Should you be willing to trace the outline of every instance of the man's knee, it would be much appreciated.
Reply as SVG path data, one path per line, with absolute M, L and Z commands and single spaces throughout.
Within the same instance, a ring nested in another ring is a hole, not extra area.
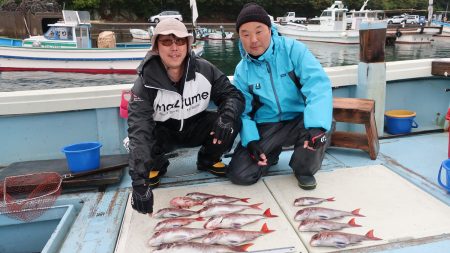
M 250 185 L 254 184 L 258 181 L 260 177 L 257 175 L 242 175 L 236 174 L 232 172 L 228 172 L 227 175 L 227 176 L 233 184 L 240 185 Z
M 233 158 L 229 165 L 229 170 L 228 168 L 227 176 L 230 180 L 233 183 L 239 185 L 249 185 L 253 184 L 257 182 L 261 176 L 261 170 L 257 167 L 256 163 L 255 165 L 251 164 L 248 166 L 241 166 L 244 165 L 238 162 L 234 159 Z M 252 168 L 255 167 L 256 165 L 256 168 Z

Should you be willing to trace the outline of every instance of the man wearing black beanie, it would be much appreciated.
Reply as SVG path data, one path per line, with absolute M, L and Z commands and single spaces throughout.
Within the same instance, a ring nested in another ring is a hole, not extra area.
M 292 169 L 300 187 L 306 190 L 310 190 L 316 187 L 315 173 L 320 169 L 326 149 L 329 145 L 331 130 L 334 126 L 332 122 L 332 97 L 330 80 L 320 64 L 303 43 L 279 35 L 276 27 L 272 25 L 269 17 L 264 8 L 255 3 L 250 3 L 245 5 L 237 17 L 236 26 L 240 40 L 239 46 L 242 58 L 235 70 L 234 79 L 234 84 L 244 95 L 246 102 L 245 110 L 241 117 L 243 126 L 240 132 L 241 141 L 234 152 L 227 175 L 234 184 L 249 185 L 255 183 L 268 171 L 269 167 L 277 163 L 283 146 L 295 146 L 289 165 Z

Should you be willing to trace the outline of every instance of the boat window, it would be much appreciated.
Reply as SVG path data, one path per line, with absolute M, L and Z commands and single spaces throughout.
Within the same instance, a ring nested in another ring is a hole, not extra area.
M 343 20 L 344 12 L 337 12 L 335 13 L 336 17 L 335 15 L 335 21 L 342 21 Z
M 332 16 L 332 12 L 330 11 L 324 11 L 321 16 L 322 17 L 331 17 Z
M 51 40 L 73 40 L 73 36 L 72 31 L 70 28 L 71 27 L 50 27 L 50 28 L 44 35 L 45 38 Z

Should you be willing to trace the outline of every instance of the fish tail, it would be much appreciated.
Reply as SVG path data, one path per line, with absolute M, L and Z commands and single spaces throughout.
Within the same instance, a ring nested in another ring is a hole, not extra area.
M 327 198 L 326 201 L 335 201 L 334 197 L 329 197 L 331 198 Z
M 200 217 L 194 219 L 197 221 L 204 221 L 204 218 Z
M 363 215 L 362 215 L 359 213 L 360 209 L 360 208 L 353 210 L 351 213 L 356 216 L 362 217 L 366 217 Z
M 248 200 L 251 198 L 241 198 L 240 201 L 243 202 L 248 203 Z
M 352 218 L 348 223 L 350 226 L 355 227 L 361 227 L 361 225 L 357 224 L 356 225 L 355 218 Z
M 249 244 L 245 244 L 238 246 L 233 247 L 231 248 L 237 252 L 247 252 L 247 249 L 253 245 L 255 244 L 252 243 L 247 243 Z
M 381 240 L 383 239 L 374 236 L 374 233 L 373 235 L 374 230 L 373 229 L 369 231 L 368 231 L 365 236 L 371 240 Z
M 270 230 L 267 225 L 267 223 L 264 223 L 260 231 L 265 234 L 270 233 L 276 231 L 274 230 Z
M 251 205 L 248 207 L 255 209 L 260 209 L 262 208 L 258 207 L 264 203 L 259 203 Z
M 270 208 L 268 208 L 268 210 L 267 208 L 263 214 L 263 216 L 271 218 L 277 217 L 279 216 L 271 214 Z

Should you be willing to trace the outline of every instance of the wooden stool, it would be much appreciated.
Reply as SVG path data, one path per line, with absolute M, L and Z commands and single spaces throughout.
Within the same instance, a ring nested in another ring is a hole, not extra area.
M 334 131 L 331 138 L 331 146 L 360 149 L 369 153 L 371 159 L 375 160 L 378 154 L 379 148 L 379 143 L 375 119 L 374 113 L 375 101 L 370 99 L 350 98 L 333 98 L 333 115 L 336 122 L 342 122 L 360 124 L 365 124 L 366 134 L 351 132 Z

